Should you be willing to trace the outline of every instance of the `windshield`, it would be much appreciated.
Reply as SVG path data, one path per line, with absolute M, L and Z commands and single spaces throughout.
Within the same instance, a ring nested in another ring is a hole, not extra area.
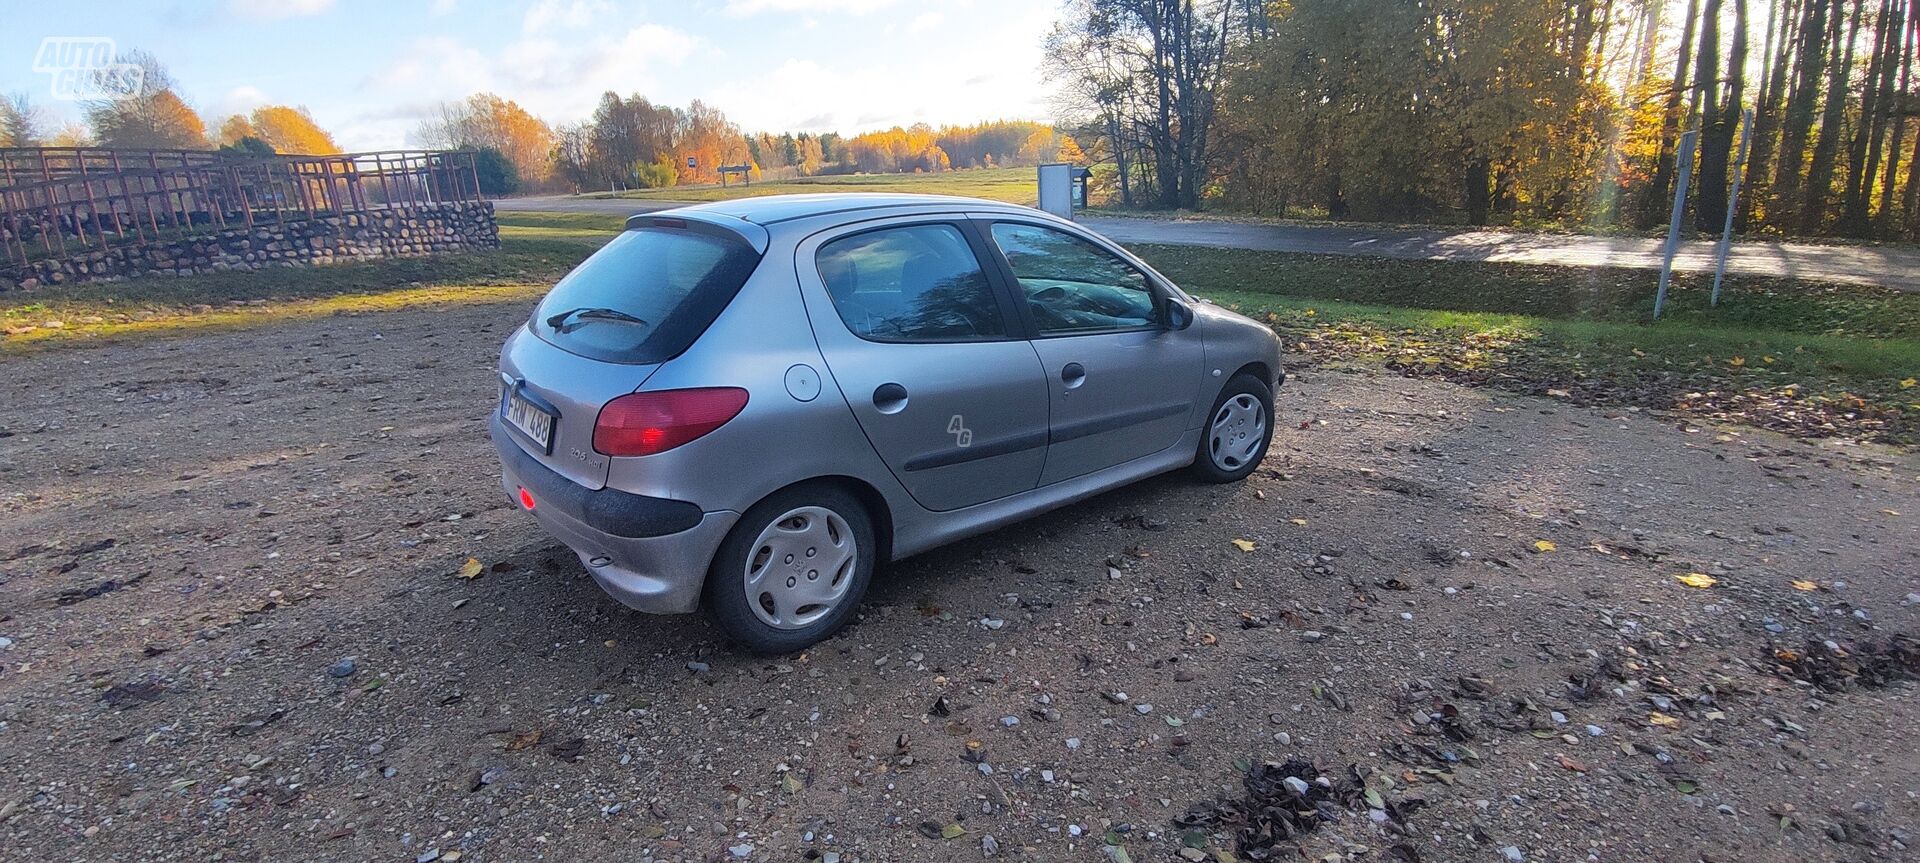
M 595 359 L 626 363 L 656 363 L 683 352 L 728 304 L 761 259 L 745 241 L 718 229 L 710 233 L 694 228 L 651 227 L 625 231 L 565 276 L 540 303 L 528 324 L 541 339 L 570 352 Z

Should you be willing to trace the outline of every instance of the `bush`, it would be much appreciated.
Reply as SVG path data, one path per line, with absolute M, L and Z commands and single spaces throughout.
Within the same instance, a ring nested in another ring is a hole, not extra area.
M 490 147 L 474 150 L 474 160 L 478 183 L 482 194 L 497 196 L 511 194 L 518 191 L 520 187 L 520 180 L 516 167 L 498 150 Z
M 636 163 L 633 172 L 636 185 L 642 188 L 665 188 L 677 184 L 679 172 L 671 157 L 665 156 L 653 163 Z

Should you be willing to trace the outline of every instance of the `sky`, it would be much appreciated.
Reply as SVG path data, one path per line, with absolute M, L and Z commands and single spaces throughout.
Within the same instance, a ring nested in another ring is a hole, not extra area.
M 495 91 L 555 125 L 586 120 L 604 90 L 683 107 L 695 98 L 716 106 L 747 131 L 857 132 L 916 123 L 966 123 L 989 119 L 1050 119 L 1049 103 L 1041 72 L 1041 43 L 1060 11 L 1060 0 L 692 0 L 644 2 L 613 0 L 210 0 L 167 2 L 8 0 L 0 15 L 0 93 L 26 92 L 59 126 L 81 118 L 79 104 L 53 99 L 52 75 L 33 71 L 44 37 L 109 37 L 120 52 L 141 48 L 157 55 L 177 82 L 177 91 L 215 129 L 224 117 L 265 104 L 304 106 L 350 152 L 412 145 L 411 134 L 432 106 L 480 91 Z

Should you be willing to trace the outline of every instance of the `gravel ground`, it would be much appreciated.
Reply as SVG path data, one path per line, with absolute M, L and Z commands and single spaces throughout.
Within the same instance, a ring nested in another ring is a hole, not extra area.
M 1308 859 L 1614 861 L 1910 859 L 1920 816 L 1914 683 L 1883 684 L 1867 646 L 1920 630 L 1919 462 L 1911 455 L 1694 425 L 1679 417 L 1596 410 L 1354 369 L 1306 368 L 1280 394 L 1280 428 L 1266 469 L 1238 486 L 1205 486 L 1167 476 L 883 569 L 858 624 L 807 654 L 771 660 L 732 653 L 700 617 L 654 618 L 623 610 L 501 496 L 484 430 L 497 344 L 525 309 L 506 302 L 344 317 L 9 358 L 0 390 L 0 860 L 974 860 Z M 1857 679 L 1833 674 L 1828 638 L 1866 669 Z M 1262 763 L 1295 759 L 1296 788 Z

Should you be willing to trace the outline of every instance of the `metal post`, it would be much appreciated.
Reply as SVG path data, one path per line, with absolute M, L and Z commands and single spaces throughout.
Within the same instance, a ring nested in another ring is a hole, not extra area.
M 1738 205 L 1742 181 L 1746 173 L 1745 169 L 1754 119 L 1752 109 L 1743 110 L 1738 157 L 1734 166 L 1731 190 L 1728 200 L 1725 221 L 1717 250 L 1715 275 L 1710 296 L 1710 305 L 1716 308 L 1730 252 L 1731 234 Z
M 1676 157 L 1677 182 L 1669 229 L 1665 247 L 1653 312 L 1653 319 L 1658 320 L 1663 310 L 1671 275 L 1673 261 L 1678 247 L 1697 139 L 1699 134 L 1698 130 L 1690 130 L 1681 135 L 1679 152 Z

